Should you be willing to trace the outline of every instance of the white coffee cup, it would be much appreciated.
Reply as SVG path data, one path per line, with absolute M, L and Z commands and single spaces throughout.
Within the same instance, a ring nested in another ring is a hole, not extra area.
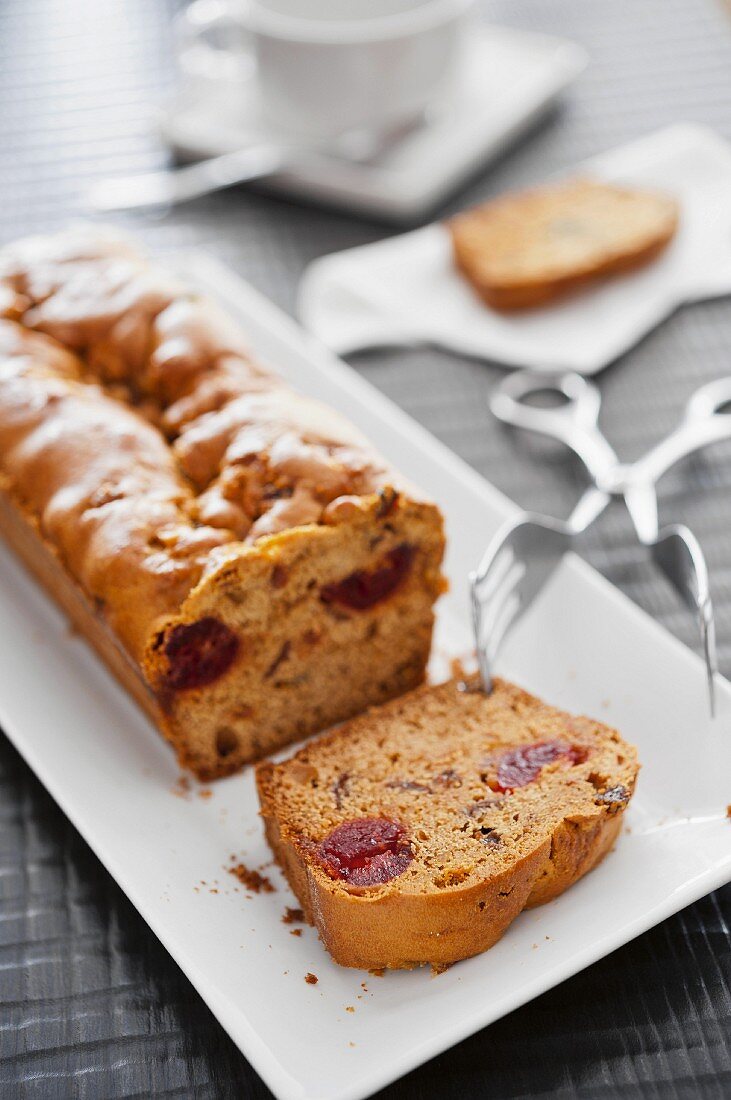
M 231 95 L 252 94 L 241 87 L 255 71 L 263 118 L 268 126 L 302 140 L 322 140 L 358 128 L 378 133 L 419 118 L 443 91 L 456 71 L 465 17 L 474 0 L 197 0 L 182 14 L 182 67 L 212 81 L 229 81 Z

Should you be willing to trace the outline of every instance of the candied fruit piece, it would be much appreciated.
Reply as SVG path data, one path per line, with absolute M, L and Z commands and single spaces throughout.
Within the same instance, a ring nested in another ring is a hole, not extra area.
M 337 779 L 332 785 L 331 788 L 337 809 L 342 809 L 343 799 L 349 795 L 349 787 L 350 777 L 349 773 L 341 773 Z
M 168 669 L 165 676 L 165 686 L 174 691 L 201 687 L 213 682 L 227 671 L 235 659 L 239 646 L 239 640 L 232 630 L 215 617 L 205 617 L 192 623 L 175 625 L 170 631 L 165 642 L 165 655 L 168 661 Z
M 474 818 L 483 816 L 485 812 L 500 806 L 504 801 L 504 797 L 497 792 L 490 797 L 478 800 L 465 809 L 465 813 L 469 816 Z
M 388 818 L 362 818 L 345 822 L 333 830 L 318 846 L 318 855 L 326 871 L 334 878 L 343 879 L 354 886 L 368 886 L 386 883 L 404 872 L 414 857 L 402 825 Z
M 408 575 L 413 561 L 414 549 L 410 544 L 403 543 L 388 552 L 379 564 L 371 570 L 357 570 L 340 581 L 322 586 L 321 598 L 324 603 L 335 603 L 356 610 L 366 610 L 390 596 Z
M 630 791 L 623 785 L 620 784 L 600 792 L 595 800 L 597 804 L 605 805 L 611 812 L 615 812 L 623 808 L 630 799 Z
M 273 588 L 283 588 L 288 579 L 288 569 L 283 565 L 278 563 L 274 565 L 270 578 L 270 582 Z
M 553 740 L 518 747 L 502 754 L 497 765 L 497 777 L 496 790 L 503 792 L 509 792 L 516 788 L 524 786 L 536 779 L 543 767 L 561 758 L 567 759 L 572 765 L 583 762 L 587 755 L 586 750 L 578 746 L 574 746 L 558 740 Z
M 385 487 L 379 491 L 379 500 L 376 513 L 378 518 L 384 518 L 392 513 L 398 506 L 400 495 L 396 490 L 391 487 Z
M 434 777 L 434 783 L 441 787 L 449 788 L 462 786 L 462 779 L 458 772 L 451 768 L 443 771 Z
M 414 781 L 406 780 L 394 780 L 385 783 L 386 788 L 414 792 L 429 793 L 433 793 L 432 789 L 429 785 Z

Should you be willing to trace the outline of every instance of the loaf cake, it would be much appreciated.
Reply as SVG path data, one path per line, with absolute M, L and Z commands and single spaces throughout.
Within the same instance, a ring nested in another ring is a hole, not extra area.
M 555 898 L 598 863 L 614 844 L 639 771 L 635 750 L 604 724 L 556 710 L 509 683 L 498 679 L 487 697 L 475 679 L 421 687 L 397 700 L 370 711 L 309 744 L 284 763 L 261 763 L 257 769 L 258 789 L 267 838 L 307 916 L 337 963 L 360 968 L 409 968 L 423 963 L 439 967 L 476 954 L 494 945 L 520 911 Z
M 434 601 L 442 590 L 443 530 L 439 510 L 399 478 L 344 418 L 294 391 L 255 362 L 234 323 L 115 236 L 84 228 L 54 237 L 25 240 L 0 252 L 0 530 L 173 743 L 181 763 L 205 780 L 227 774 L 291 741 L 412 688 L 422 680 L 430 645 Z
M 586 179 L 581 179 L 498 198 L 449 221 L 455 264 L 487 305 L 503 312 L 543 305 L 604 277 L 641 266 L 659 254 L 674 236 L 678 222 L 678 204 L 668 195 L 619 187 Z

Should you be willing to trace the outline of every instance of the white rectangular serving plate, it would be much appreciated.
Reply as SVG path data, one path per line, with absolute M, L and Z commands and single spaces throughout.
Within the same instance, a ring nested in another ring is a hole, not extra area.
M 0 549 L 0 722 L 16 746 L 193 983 L 219 1021 L 280 1100 L 358 1100 L 551 987 L 731 878 L 731 825 L 725 813 L 731 794 L 731 685 L 720 681 L 718 717 L 709 720 L 702 663 L 580 560 L 570 555 L 508 645 L 500 670 L 553 703 L 609 721 L 639 747 L 643 770 L 622 841 L 601 866 L 554 903 L 520 916 L 498 946 L 433 978 L 427 969 L 378 977 L 334 965 L 310 927 L 298 939 L 280 918 L 294 901 L 276 867 L 265 868 L 277 892 L 250 894 L 225 869 L 233 856 L 258 869 L 271 859 L 262 837 L 252 771 L 215 784 L 209 797 L 181 788 L 172 755 L 157 733 L 8 551 Z M 216 262 L 196 253 L 175 266 L 239 317 L 257 354 L 304 391 L 346 412 L 405 474 L 428 490 L 445 510 L 450 541 L 447 566 L 453 589 L 440 605 L 437 651 L 442 659 L 469 646 L 466 577 L 498 525 L 516 509 L 466 465 L 247 285 Z

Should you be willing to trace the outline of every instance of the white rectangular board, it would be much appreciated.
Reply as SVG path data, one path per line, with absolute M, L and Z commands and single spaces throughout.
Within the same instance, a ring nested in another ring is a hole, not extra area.
M 731 795 L 731 686 L 721 681 L 716 722 L 709 720 L 702 663 L 576 557 L 569 556 L 508 644 L 500 670 L 553 703 L 609 721 L 639 746 L 643 769 L 625 837 L 601 866 L 557 901 L 521 916 L 494 949 L 433 979 L 428 970 L 392 973 L 380 978 L 334 965 L 310 927 L 298 939 L 281 920 L 285 907 L 295 903 L 276 867 L 265 869 L 277 892 L 250 894 L 225 870 L 232 855 L 257 868 L 272 859 L 263 840 L 251 770 L 211 786 L 208 798 L 194 785 L 186 795 L 176 783 L 179 773 L 169 748 L 9 552 L 0 547 L 0 724 L 279 1100 L 358 1100 L 554 985 L 731 878 L 731 824 L 725 814 Z M 447 566 L 453 589 L 440 603 L 437 653 L 462 652 L 469 644 L 466 577 L 498 525 L 516 509 L 479 476 L 247 285 L 214 261 L 197 253 L 180 259 L 178 268 L 239 316 L 257 354 L 303 391 L 345 411 L 395 465 L 432 494 L 445 511 L 450 542 Z M 308 971 L 318 975 L 316 986 L 304 982 Z

